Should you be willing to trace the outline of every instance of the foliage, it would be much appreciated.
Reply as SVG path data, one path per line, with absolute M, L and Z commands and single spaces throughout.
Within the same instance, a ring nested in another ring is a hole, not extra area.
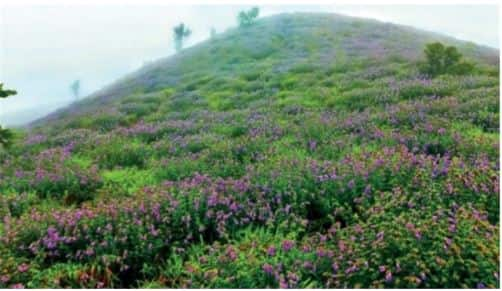
M 4 89 L 3 86 L 5 84 L 1 83 L 0 84 L 0 98 L 6 98 L 13 95 L 15 95 L 18 93 L 14 90 Z
M 445 46 L 439 42 L 426 44 L 424 51 L 426 58 L 426 62 L 422 64 L 421 69 L 422 72 L 433 77 L 443 74 L 452 74 L 461 75 L 471 73 L 474 68 L 473 64 L 462 60 L 462 54 L 453 46 Z
M 73 143 L 63 147 L 58 147 L 45 150 L 36 155 L 33 160 L 20 157 L 14 160 L 7 160 L 6 163 L 17 166 L 15 171 L 11 172 L 12 168 L 8 168 L 2 173 L 6 176 L 0 181 L 1 188 L 12 189 L 20 192 L 31 191 L 35 193 L 41 198 L 58 198 L 66 204 L 80 203 L 93 198 L 94 191 L 101 186 L 101 179 L 98 175 L 96 165 L 85 168 L 70 159 L 73 148 Z
M 8 147 L 11 145 L 11 141 L 13 137 L 13 133 L 10 130 L 3 128 L 0 125 L 0 146 L 4 147 Z M 3 89 L 3 83 L 0 83 L 0 98 L 6 98 L 13 95 L 16 95 L 17 93 L 15 90 Z
M 247 27 L 253 24 L 258 16 L 259 14 L 259 9 L 258 7 L 254 7 L 247 11 L 240 11 L 237 18 L 238 19 L 238 23 L 240 27 Z
M 184 40 L 190 36 L 192 31 L 183 23 L 180 23 L 180 24 L 174 27 L 173 30 L 173 36 L 175 49 L 178 53 L 183 48 L 183 44 Z

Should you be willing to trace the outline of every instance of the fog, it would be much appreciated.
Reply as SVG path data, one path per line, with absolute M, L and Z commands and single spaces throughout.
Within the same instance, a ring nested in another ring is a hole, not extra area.
M 174 54 L 172 27 L 180 22 L 186 23 L 193 31 L 185 46 L 189 46 L 209 38 L 211 26 L 219 32 L 236 25 L 237 11 L 251 7 L 226 5 L 212 6 L 88 6 L 9 6 L 0 4 L 0 81 L 9 89 L 17 89 L 18 95 L 0 101 L 0 123 L 12 126 L 20 125 L 76 100 L 68 87 L 76 79 L 81 81 L 81 96 L 85 96 L 120 77 L 139 68 L 145 63 Z M 436 6 L 342 6 L 338 5 L 322 6 L 261 6 L 260 17 L 286 12 L 304 11 L 319 12 L 333 12 L 409 25 L 498 48 L 498 8 L 494 6 Z

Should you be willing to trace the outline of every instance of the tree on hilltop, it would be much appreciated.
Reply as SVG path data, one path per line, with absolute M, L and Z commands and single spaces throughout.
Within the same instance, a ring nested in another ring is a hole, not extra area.
M 80 95 L 80 80 L 76 80 L 70 85 L 70 89 L 72 93 L 76 100 L 77 99 L 78 99 Z
M 184 40 L 190 36 L 192 32 L 191 31 L 184 23 L 180 23 L 180 24 L 176 26 L 173 28 L 173 32 L 174 44 L 176 52 L 180 52 L 183 47 L 183 44 Z
M 247 11 L 240 11 L 237 18 L 240 27 L 247 27 L 252 25 L 255 21 L 259 14 L 259 9 L 258 7 L 254 7 Z

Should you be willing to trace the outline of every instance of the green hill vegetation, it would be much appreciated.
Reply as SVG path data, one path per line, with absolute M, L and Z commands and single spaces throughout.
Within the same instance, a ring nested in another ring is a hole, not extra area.
M 339 15 L 296 13 L 257 19 L 147 66 L 76 103 L 32 124 L 30 130 L 18 131 L 12 147 L 0 153 L 0 287 L 60 287 L 278 288 L 355 288 L 359 287 L 448 288 L 499 287 L 499 51 L 408 27 Z

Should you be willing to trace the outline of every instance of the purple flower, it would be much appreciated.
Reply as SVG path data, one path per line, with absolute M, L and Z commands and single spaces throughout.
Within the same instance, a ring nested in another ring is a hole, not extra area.
M 296 285 L 299 280 L 299 278 L 297 274 L 292 272 L 290 272 L 288 271 L 287 277 L 291 287 L 297 286 Z
M 10 276 L 6 275 L 2 275 L 0 278 L 0 282 L 5 283 L 6 283 L 10 280 Z
M 477 283 L 476 288 L 481 289 L 485 289 L 486 287 L 482 282 L 478 282 L 480 283 Z
M 369 183 L 365 188 L 363 193 L 366 195 L 369 195 L 371 192 L 371 186 Z
M 321 247 L 319 247 L 316 251 L 316 255 L 320 258 L 324 257 L 326 254 L 325 250 Z
M 214 192 L 208 197 L 207 204 L 207 205 L 211 207 L 217 205 L 218 203 L 218 196 L 216 192 Z
M 273 266 L 267 263 L 265 263 L 262 267 L 263 271 L 267 274 L 272 275 L 273 271 Z
M 9 287 L 12 289 L 23 289 L 26 287 L 21 283 L 16 283 L 18 284 L 14 284 Z
M 357 271 L 358 269 L 359 268 L 355 265 L 352 265 L 352 266 L 346 269 L 345 272 L 347 274 L 353 273 Z
M 161 217 L 160 212 L 160 205 L 159 203 L 155 203 L 152 207 L 152 213 L 153 217 L 157 220 L 155 221 L 160 221 Z
M 341 240 L 339 241 L 338 242 L 338 247 L 341 252 L 344 252 L 346 250 L 346 246 L 344 242 Z
M 385 281 L 387 282 L 391 282 L 393 277 L 392 278 L 392 274 L 390 270 L 386 272 L 385 277 Z
M 16 170 L 15 173 L 16 178 L 22 178 L 24 175 L 23 171 L 19 170 Z
M 385 266 L 381 265 L 380 267 L 379 265 L 379 271 L 382 273 L 386 271 L 386 270 Z
M 282 289 L 286 289 L 288 288 L 288 284 L 287 283 L 284 279 L 285 278 L 281 278 L 279 283 L 279 287 Z
M 159 232 L 159 230 L 155 229 L 156 228 L 152 225 L 150 225 L 150 234 L 155 237 L 158 236 Z
M 61 239 L 58 232 L 55 227 L 50 226 L 47 230 L 47 235 L 43 238 L 43 242 L 45 246 L 49 249 L 55 249 L 58 243 Z
M 284 240 L 282 243 L 282 249 L 287 252 L 287 251 L 291 250 L 294 246 L 294 242 L 290 240 Z
M 313 151 L 315 150 L 317 146 L 317 142 L 313 140 L 310 140 L 309 143 L 309 148 L 312 152 Z
M 334 272 L 337 272 L 339 268 L 338 264 L 335 262 L 332 264 L 332 268 Z
M 18 266 L 18 270 L 19 272 L 23 273 L 29 270 L 29 265 L 25 263 L 22 263 L 22 264 Z
M 86 249 L 84 253 L 88 256 L 92 256 L 94 254 L 94 250 L 90 248 Z
M 274 246 L 270 246 L 269 248 L 268 246 L 267 253 L 270 256 L 275 256 L 276 252 L 276 248 Z
M 231 261 L 235 261 L 237 258 L 237 254 L 235 250 L 232 246 L 228 246 L 226 250 L 226 254 L 230 259 Z
M 236 212 L 239 208 L 238 204 L 234 202 L 230 205 L 230 210 L 234 212 Z
M 304 268 L 309 270 L 313 270 L 314 266 L 312 263 L 313 262 L 307 261 L 306 260 L 303 264 L 303 266 Z

